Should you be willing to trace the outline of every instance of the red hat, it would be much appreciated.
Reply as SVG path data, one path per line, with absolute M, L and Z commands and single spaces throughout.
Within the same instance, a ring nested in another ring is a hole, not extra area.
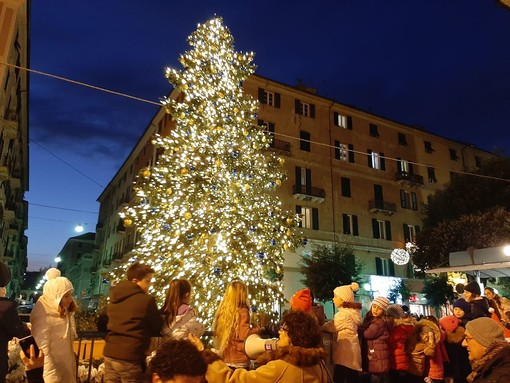
M 312 301 L 311 296 L 311 292 L 309 288 L 306 288 L 299 290 L 291 297 L 290 302 L 291 308 L 295 310 L 308 311 L 312 310 L 311 309 Z
M 442 318 L 438 320 L 442 328 L 446 331 L 450 332 L 454 332 L 458 326 L 460 322 L 460 319 L 453 315 L 449 315 L 449 316 L 442 317 Z

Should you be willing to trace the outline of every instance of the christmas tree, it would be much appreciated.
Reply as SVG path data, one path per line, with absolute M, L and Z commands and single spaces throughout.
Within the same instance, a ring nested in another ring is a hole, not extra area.
M 131 259 L 117 270 L 117 276 L 124 275 L 127 267 L 135 261 L 150 265 L 155 269 L 157 276 L 153 288 L 162 300 L 171 279 L 188 278 L 194 286 L 192 303 L 203 321 L 210 325 L 217 307 L 230 280 L 243 280 L 248 286 L 253 311 L 274 312 L 276 305 L 283 303 L 283 253 L 296 247 L 301 239 L 295 234 L 299 218 L 294 214 L 283 210 L 275 191 L 286 178 L 281 166 L 285 160 L 267 149 L 271 140 L 264 128 L 256 124 L 258 102 L 243 92 L 243 82 L 254 72 L 253 53 L 235 52 L 234 39 L 219 16 L 198 27 L 188 40 L 192 49 L 179 57 L 184 70 L 166 68 L 166 76 L 180 95 L 175 99 L 164 99 L 164 106 L 175 122 L 175 128 L 166 136 L 155 135 L 153 143 L 161 153 L 155 166 L 145 169 L 139 174 L 134 190 L 136 196 L 132 203 L 121 213 L 125 226 L 136 225 L 138 240 Z

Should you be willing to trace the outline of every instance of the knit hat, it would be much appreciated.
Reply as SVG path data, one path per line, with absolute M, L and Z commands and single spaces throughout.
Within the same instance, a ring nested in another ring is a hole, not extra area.
M 401 305 L 397 304 L 392 304 L 388 306 L 386 310 L 386 314 L 391 317 L 396 319 L 405 317 L 406 315 Z
M 387 298 L 383 297 L 379 296 L 381 297 L 377 297 L 372 301 L 372 305 L 376 305 L 385 311 L 386 311 L 388 307 L 390 302 L 389 301 Z
M 300 290 L 299 290 L 291 297 L 290 302 L 291 308 L 295 310 L 308 311 L 310 311 L 312 303 L 311 292 L 309 288 L 305 288 Z
M 5 287 L 11 280 L 11 275 L 9 267 L 4 264 L 5 263 L 0 262 L 0 287 Z
M 54 308 L 58 308 L 58 306 L 63 296 L 69 291 L 73 292 L 74 288 L 71 282 L 65 277 L 60 276 L 61 274 L 59 270 L 55 268 L 50 268 L 45 275 L 48 280 L 43 287 L 43 296 L 45 296 L 47 301 L 50 301 Z
M 467 291 L 471 293 L 475 294 L 479 296 L 481 295 L 481 291 L 480 286 L 477 281 L 472 281 L 465 285 L 464 287 L 464 291 Z
M 439 322 L 442 328 L 446 331 L 450 332 L 454 332 L 458 326 L 460 322 L 458 318 L 453 315 L 448 315 L 450 316 L 446 316 L 439 319 Z
M 465 314 L 469 313 L 471 312 L 471 308 L 470 304 L 465 300 L 466 299 L 460 298 L 453 303 L 453 308 L 455 308 L 457 307 L 463 310 Z
M 496 322 L 492 319 L 487 317 L 481 317 L 469 321 L 466 325 L 466 330 L 478 343 L 484 347 L 488 347 L 492 343 L 496 341 L 505 341 L 503 327 Z
M 341 299 L 345 302 L 354 302 L 354 292 L 359 290 L 359 284 L 355 282 L 353 282 L 349 285 L 347 285 L 336 287 L 333 292 L 335 296 Z

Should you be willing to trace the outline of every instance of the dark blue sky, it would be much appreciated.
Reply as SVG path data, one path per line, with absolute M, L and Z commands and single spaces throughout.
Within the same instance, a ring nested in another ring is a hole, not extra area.
M 157 102 L 172 90 L 164 76 L 165 66 L 181 67 L 177 60 L 180 53 L 190 49 L 185 40 L 197 25 L 216 15 L 221 16 L 235 38 L 237 51 L 254 51 L 258 74 L 291 85 L 301 81 L 317 89 L 319 94 L 379 115 L 488 150 L 498 146 L 509 156 L 510 132 L 510 11 L 493 0 L 431 0 L 427 1 L 389 0 L 288 1 L 284 0 L 235 1 L 95 0 L 84 2 L 64 0 L 32 1 L 31 38 L 31 68 L 40 71 Z M 127 156 L 157 110 L 156 106 L 128 99 L 32 73 L 30 93 L 30 190 L 26 197 L 31 204 L 29 214 L 29 270 L 49 265 L 70 236 L 77 235 L 71 230 L 76 223 L 85 223 L 88 231 L 95 231 L 98 206 L 96 199 Z

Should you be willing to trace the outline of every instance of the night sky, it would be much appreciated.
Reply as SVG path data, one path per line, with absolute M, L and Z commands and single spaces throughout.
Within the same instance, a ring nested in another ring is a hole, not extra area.
M 157 102 L 173 89 L 163 75 L 166 65 L 182 69 L 177 60 L 180 53 L 190 49 L 186 41 L 197 25 L 216 15 L 222 16 L 234 37 L 237 51 L 254 51 L 258 74 L 289 85 L 300 82 L 317 89 L 318 94 L 378 115 L 487 150 L 498 149 L 510 155 L 510 10 L 491 0 L 351 1 L 210 1 L 126 0 L 90 1 L 49 0 L 32 2 L 30 69 Z M 126 158 L 156 112 L 157 106 L 37 74 L 30 74 L 30 190 L 25 198 L 30 202 L 28 239 L 29 270 L 34 270 L 50 265 L 69 237 L 77 235 L 72 228 L 79 223 L 84 224 L 86 231 L 95 231 L 99 205 L 96 200 Z

